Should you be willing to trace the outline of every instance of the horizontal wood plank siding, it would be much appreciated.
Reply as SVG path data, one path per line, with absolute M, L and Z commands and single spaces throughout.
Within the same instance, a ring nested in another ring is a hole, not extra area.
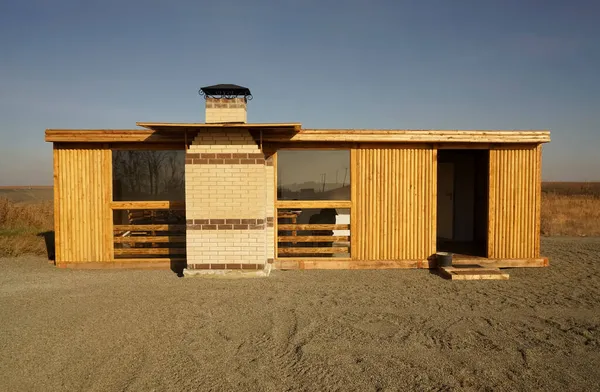
M 490 150 L 490 170 L 488 236 L 488 257 L 496 259 L 539 258 L 540 228 L 541 164 L 541 146 L 533 146 L 532 148 L 508 150 Z
M 103 262 L 112 260 L 112 214 L 109 204 L 112 198 L 111 191 L 112 172 L 111 151 L 106 149 L 98 148 L 54 148 L 55 217 L 56 259 L 57 263 L 92 262 Z
M 352 260 L 404 260 L 425 259 L 435 252 L 436 192 L 437 177 L 436 164 L 436 150 L 424 147 L 420 148 L 391 149 L 387 148 L 363 148 L 353 150 L 353 162 L 354 168 L 352 181 L 353 193 L 352 226 L 351 230 L 352 242 Z

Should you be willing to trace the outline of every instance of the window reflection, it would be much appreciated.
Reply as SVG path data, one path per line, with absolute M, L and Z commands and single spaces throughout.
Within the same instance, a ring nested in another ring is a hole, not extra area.
M 185 173 L 184 169 L 185 159 L 185 152 L 181 150 L 113 150 L 113 201 L 142 201 L 161 200 L 166 201 L 185 200 Z
M 277 190 L 278 200 L 350 200 L 350 152 L 346 150 L 279 150 L 277 158 Z

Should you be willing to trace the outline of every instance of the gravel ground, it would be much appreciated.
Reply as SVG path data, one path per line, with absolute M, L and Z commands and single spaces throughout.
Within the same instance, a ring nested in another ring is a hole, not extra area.
M 41 258 L 0 258 L 0 391 L 171 391 L 202 390 L 228 391 L 341 390 L 372 391 L 418 390 L 491 390 L 600 391 L 600 238 L 543 240 L 543 253 L 552 259 L 550 269 L 512 269 L 510 281 L 451 282 L 423 270 L 352 271 L 275 271 L 270 278 L 233 280 L 178 277 L 170 271 L 112 271 L 58 270 Z

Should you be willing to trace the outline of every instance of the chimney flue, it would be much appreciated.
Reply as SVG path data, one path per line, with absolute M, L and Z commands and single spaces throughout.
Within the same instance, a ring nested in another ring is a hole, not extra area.
M 205 123 L 247 123 L 247 101 L 253 98 L 248 88 L 231 84 L 220 84 L 218 85 L 208 86 L 200 89 L 199 94 L 205 97 L 206 102 Z

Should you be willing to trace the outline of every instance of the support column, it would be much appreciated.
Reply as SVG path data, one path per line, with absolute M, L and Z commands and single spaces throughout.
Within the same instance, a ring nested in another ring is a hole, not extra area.
M 268 261 L 273 259 L 274 238 L 273 227 L 273 168 L 271 158 L 266 159 L 248 131 L 244 129 L 223 128 L 211 131 L 201 131 L 191 144 L 186 156 L 186 202 L 187 266 L 188 270 L 209 269 L 246 269 L 250 270 L 263 269 Z

